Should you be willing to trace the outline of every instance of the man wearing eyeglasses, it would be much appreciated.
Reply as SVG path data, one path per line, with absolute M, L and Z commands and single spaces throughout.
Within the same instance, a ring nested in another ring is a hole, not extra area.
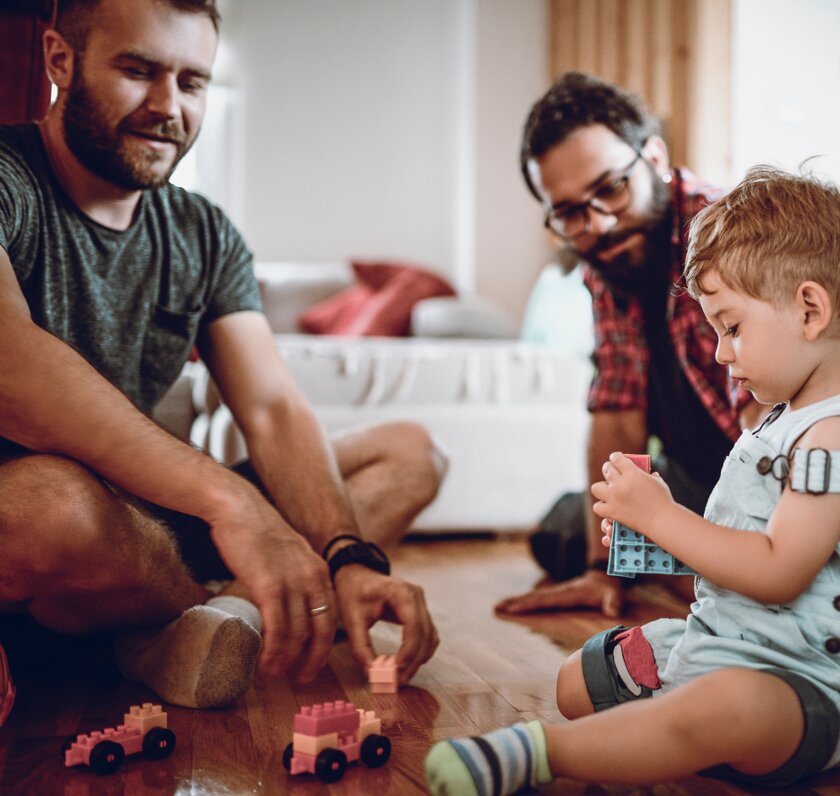
M 526 122 L 520 156 L 525 184 L 545 209 L 544 223 L 561 245 L 561 261 L 568 269 L 580 263 L 592 298 L 595 338 L 595 372 L 588 399 L 591 422 L 587 451 L 589 483 L 602 480 L 601 467 L 611 451 L 646 452 L 654 436 L 662 450 L 654 465 L 669 485 L 676 500 L 701 513 L 725 457 L 743 424 L 756 420 L 759 410 L 748 393 L 736 389 L 715 359 L 717 340 L 696 302 L 680 289 L 689 221 L 700 209 L 720 196 L 720 191 L 701 183 L 686 169 L 669 167 L 667 149 L 656 122 L 634 96 L 590 76 L 569 71 L 535 104 Z M 555 507 L 552 527 L 531 537 L 535 557 L 558 583 L 500 603 L 499 610 L 516 613 L 548 608 L 596 607 L 609 616 L 618 616 L 622 605 L 621 579 L 606 575 L 606 551 L 588 493 L 564 496 Z M 689 600 L 692 586 L 689 578 L 669 578 L 667 585 Z

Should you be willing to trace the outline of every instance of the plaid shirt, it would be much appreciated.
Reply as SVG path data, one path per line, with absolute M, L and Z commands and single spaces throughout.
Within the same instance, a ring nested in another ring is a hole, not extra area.
M 639 410 L 646 411 L 648 396 L 648 369 L 650 354 L 645 337 L 641 303 L 633 296 L 618 305 L 610 288 L 595 270 L 584 264 L 584 281 L 592 296 L 594 321 L 596 373 L 589 392 L 588 406 L 589 412 Z M 726 369 L 715 361 L 717 336 L 705 318 L 699 304 L 682 289 L 674 289 L 668 294 L 666 307 L 667 324 L 678 363 L 701 402 L 723 432 L 734 441 L 740 434 L 738 414 L 751 399 L 750 394 L 734 386 Z M 681 282 L 686 252 L 689 222 L 699 211 L 722 195 L 720 190 L 701 183 L 686 169 L 674 169 L 672 173 L 672 197 L 674 214 L 671 241 L 672 282 Z

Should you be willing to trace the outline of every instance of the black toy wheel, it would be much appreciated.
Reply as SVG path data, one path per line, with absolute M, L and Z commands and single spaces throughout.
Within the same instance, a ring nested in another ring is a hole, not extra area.
M 390 757 L 391 749 L 391 743 L 389 739 L 383 735 L 371 734 L 366 737 L 361 746 L 360 753 L 360 758 L 368 767 L 373 768 L 384 765 Z
M 90 767 L 99 774 L 108 774 L 113 773 L 118 770 L 124 760 L 125 754 L 123 747 L 119 744 L 115 742 L 106 740 L 98 743 L 92 750 L 90 756 Z
M 293 755 L 293 743 L 289 743 L 286 747 L 284 751 L 282 760 L 284 768 L 289 772 L 291 768 L 291 763 Z
M 167 728 L 159 727 L 154 727 L 147 732 L 143 739 L 143 751 L 148 758 L 155 760 L 161 760 L 171 755 L 174 750 L 176 741 L 176 737 L 173 731 Z
M 345 754 L 339 750 L 331 749 L 325 749 L 319 753 L 316 758 L 315 769 L 316 776 L 322 781 L 326 783 L 333 783 L 339 781 L 344 775 L 347 765 L 347 758 Z

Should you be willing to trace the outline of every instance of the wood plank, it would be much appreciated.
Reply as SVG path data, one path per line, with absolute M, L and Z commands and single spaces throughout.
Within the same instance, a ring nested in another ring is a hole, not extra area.
M 312 683 L 302 686 L 259 678 L 240 706 L 228 710 L 198 711 L 167 707 L 171 726 L 177 734 L 176 750 L 168 760 L 154 762 L 131 756 L 116 774 L 101 778 L 85 768 L 64 769 L 60 749 L 65 736 L 118 724 L 128 705 L 154 699 L 148 688 L 122 680 L 112 667 L 78 667 L 59 677 L 42 671 L 16 675 L 19 697 L 9 722 L 0 731 L 0 794 L 59 794 L 74 796 L 109 794 L 369 794 L 402 796 L 425 793 L 421 766 L 428 747 L 437 738 L 487 731 L 504 724 L 536 718 L 550 722 L 564 721 L 554 705 L 554 682 L 560 663 L 590 635 L 615 623 L 592 612 L 546 613 L 511 620 L 494 615 L 493 607 L 501 598 L 528 590 L 540 577 L 522 538 L 491 540 L 427 540 L 403 544 L 394 556 L 394 572 L 423 586 L 441 636 L 440 650 L 407 687 L 393 695 L 369 693 L 365 675 L 353 659 L 346 639 L 338 641 L 323 672 Z M 393 745 L 392 759 L 382 769 L 370 770 L 360 763 L 350 765 L 342 781 L 327 787 L 308 775 L 290 778 L 282 767 L 282 752 L 291 738 L 291 719 L 300 706 L 340 698 L 376 710 Z M 743 796 L 751 791 L 698 776 L 645 788 L 558 780 L 540 791 L 547 794 L 667 794 Z M 658 586 L 633 587 L 623 622 L 634 623 L 680 612 L 680 605 Z M 787 792 L 802 794 L 840 794 L 839 773 L 813 779 Z M 399 629 L 383 622 L 373 630 L 374 646 L 381 652 L 394 652 L 399 645 Z

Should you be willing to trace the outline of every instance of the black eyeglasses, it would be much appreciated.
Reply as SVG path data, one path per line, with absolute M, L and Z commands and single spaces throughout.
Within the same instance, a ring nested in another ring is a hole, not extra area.
M 618 177 L 612 179 L 598 187 L 587 201 L 572 205 L 560 211 L 554 208 L 547 212 L 544 223 L 545 227 L 563 239 L 570 240 L 590 232 L 590 208 L 600 214 L 617 216 L 628 208 L 632 199 L 629 183 L 631 172 L 642 156 L 639 152 Z

